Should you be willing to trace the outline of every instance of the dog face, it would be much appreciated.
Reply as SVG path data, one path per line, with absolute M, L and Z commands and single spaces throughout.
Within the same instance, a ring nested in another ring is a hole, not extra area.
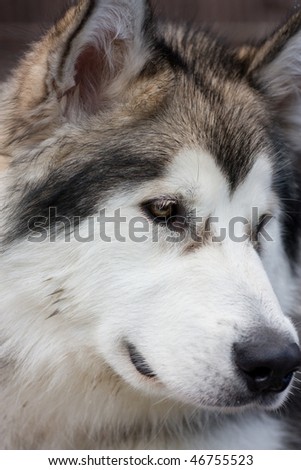
M 295 75 L 301 71 L 301 60 L 295 54 L 300 44 L 300 13 L 260 47 L 229 50 L 200 31 L 190 31 L 156 23 L 149 8 L 142 0 L 112 1 L 81 1 L 31 51 L 2 91 L 2 115 L 0 122 L 3 155 L 11 155 L 12 161 L 5 178 L 4 266 L 32 279 L 25 289 L 20 281 L 13 294 L 4 293 L 5 302 L 21 312 L 26 331 L 32 320 L 31 304 L 35 306 L 41 337 L 33 336 L 31 354 L 37 354 L 50 331 L 60 329 L 61 344 L 43 350 L 43 360 L 48 361 L 54 350 L 62 357 L 62 349 L 76 354 L 93 350 L 94 365 L 104 363 L 134 388 L 156 398 L 169 398 L 198 407 L 228 409 L 257 405 L 268 407 L 279 406 L 285 399 L 292 376 L 300 361 L 297 335 L 287 316 L 293 304 L 299 230 L 294 204 L 298 195 L 289 156 L 299 149 L 296 127 L 301 112 L 293 97 L 298 85 Z M 67 226 L 68 238 L 61 229 L 52 244 L 57 224 Z M 11 274 L 5 282 L 8 289 L 15 275 Z M 19 300 L 25 295 L 30 307 Z M 84 242 L 78 242 L 79 231 Z

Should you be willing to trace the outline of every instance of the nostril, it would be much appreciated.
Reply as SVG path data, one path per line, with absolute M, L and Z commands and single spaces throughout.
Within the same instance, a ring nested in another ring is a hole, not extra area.
M 253 370 L 249 371 L 243 371 L 245 375 L 250 389 L 254 391 L 267 391 L 279 393 L 284 391 L 289 385 L 293 378 L 294 371 L 290 372 L 290 373 L 283 377 L 279 377 L 275 375 L 273 370 L 263 367 L 258 367 Z
M 257 341 L 239 344 L 234 345 L 235 361 L 240 373 L 243 377 L 251 391 L 262 392 L 270 392 L 281 393 L 288 387 L 292 380 L 294 374 L 300 366 L 301 360 L 301 354 L 298 344 L 285 344 L 283 338 L 276 337 L 274 333 L 273 338 L 267 338 L 265 334 L 263 341 L 257 340 Z
M 271 377 L 272 373 L 272 370 L 266 367 L 257 367 L 253 370 L 249 371 L 243 371 L 246 373 L 252 378 L 257 381 L 263 381 L 267 380 Z

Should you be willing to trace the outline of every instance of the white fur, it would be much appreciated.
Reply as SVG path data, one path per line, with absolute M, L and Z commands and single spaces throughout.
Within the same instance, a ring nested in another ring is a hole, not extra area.
M 183 256 L 188 240 L 171 247 L 161 236 L 159 243 L 135 243 L 131 241 L 105 243 L 96 237 L 95 242 L 80 244 L 72 236 L 70 244 L 60 240 L 55 243 L 46 242 L 37 244 L 22 240 L 1 256 L 0 311 L 1 332 L 0 357 L 5 358 L 0 379 L 1 394 L 0 407 L 0 441 L 3 448 L 199 448 L 258 448 L 281 448 L 282 431 L 277 421 L 264 415 L 261 410 L 246 411 L 228 419 L 222 414 L 235 405 L 235 398 L 244 390 L 231 359 L 231 346 L 248 332 L 270 327 L 297 341 L 296 331 L 281 310 L 290 296 L 290 280 L 278 290 L 278 278 L 272 274 L 269 281 L 266 271 L 284 269 L 289 273 L 278 236 L 275 241 L 279 255 L 274 257 L 272 269 L 266 270 L 249 242 L 238 244 L 227 238 L 223 244 L 209 245 Z M 166 177 L 111 198 L 106 205 L 108 214 L 119 208 L 128 219 L 141 215 L 139 205 L 146 198 L 170 194 L 182 194 L 201 215 L 218 215 L 223 226 L 235 215 L 250 217 L 250 208 L 255 205 L 263 211 L 277 209 L 270 190 L 271 172 L 268 159 L 261 155 L 248 177 L 231 197 L 226 180 L 210 155 L 199 149 L 184 149 L 175 159 Z M 159 380 L 150 380 L 137 373 L 124 346 L 124 340 L 132 341 L 158 376 Z M 278 406 L 285 400 L 286 392 L 279 397 Z M 193 430 L 196 417 L 200 430 Z M 127 224 L 122 230 L 127 237 Z M 279 298 L 275 295 L 271 280 Z

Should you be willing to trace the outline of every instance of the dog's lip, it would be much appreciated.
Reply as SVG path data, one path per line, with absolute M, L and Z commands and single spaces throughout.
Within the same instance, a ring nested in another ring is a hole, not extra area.
M 281 397 L 285 398 L 285 393 L 280 393 L 271 391 L 269 392 L 263 392 L 258 394 L 244 395 L 237 396 L 234 400 L 234 403 L 229 405 L 230 408 L 238 409 L 247 407 L 247 408 L 251 407 L 255 407 L 262 408 L 268 410 L 272 410 L 280 407 L 282 401 Z
M 126 341 L 126 348 L 128 352 L 130 359 L 132 363 L 136 369 L 141 375 L 145 377 L 154 379 L 158 377 L 157 376 L 153 370 L 151 368 L 143 356 L 138 350 L 134 344 L 130 342 Z
M 233 414 L 231 413 L 243 412 L 244 410 L 257 409 L 261 409 L 269 411 L 272 411 L 282 406 L 282 402 L 279 398 L 279 394 L 274 393 L 270 393 L 265 395 L 263 394 L 259 396 L 241 395 L 234 395 L 230 398 L 226 400 L 222 397 L 219 399 L 213 400 L 215 401 L 211 404 L 206 403 L 206 407 L 208 410 L 217 411 L 219 410 L 227 414 L 228 413 Z

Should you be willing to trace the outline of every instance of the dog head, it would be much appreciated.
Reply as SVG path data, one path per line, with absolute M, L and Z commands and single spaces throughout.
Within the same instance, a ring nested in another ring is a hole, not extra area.
M 134 388 L 152 396 L 167 397 L 199 407 L 227 409 L 255 405 L 273 407 L 282 404 L 301 358 L 296 331 L 287 317 L 295 298 L 295 275 L 299 249 L 299 223 L 296 211 L 297 188 L 291 161 L 300 144 L 301 14 L 297 13 L 289 22 L 258 47 L 228 48 L 200 30 L 190 30 L 156 22 L 148 4 L 142 0 L 81 0 L 27 55 L 1 91 L 1 153 L 10 157 L 10 167 L 5 175 L 6 195 L 3 266 L 10 264 L 31 282 L 15 291 L 31 300 L 18 306 L 26 331 L 32 321 L 32 305 L 37 305 L 34 322 L 41 322 L 45 336 L 32 336 L 33 352 L 58 328 L 62 339 L 58 356 L 68 348 L 75 354 L 93 349 L 94 365 L 105 363 Z

